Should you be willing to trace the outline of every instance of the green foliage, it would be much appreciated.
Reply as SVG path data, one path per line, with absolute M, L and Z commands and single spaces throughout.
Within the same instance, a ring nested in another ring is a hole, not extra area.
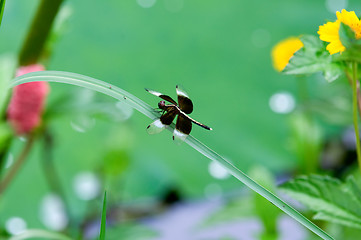
M 211 214 L 202 224 L 202 227 L 208 227 L 226 222 L 237 220 L 244 218 L 251 217 L 255 215 L 254 209 L 253 205 L 254 203 L 251 198 L 243 196 L 242 197 L 235 199 L 232 200 L 228 202 L 220 209 Z
M 350 27 L 345 24 L 341 22 L 339 33 L 340 39 L 342 44 L 346 49 L 343 53 L 338 56 L 339 61 L 340 60 L 361 62 L 361 39 L 356 39 L 355 33 Z
M 0 27 L 1 25 L 2 20 L 5 4 L 5 0 L 0 0 Z
M 342 182 L 337 179 L 327 176 L 312 175 L 308 176 L 299 177 L 286 183 L 281 187 L 285 192 L 311 209 L 311 210 L 316 212 L 315 219 L 320 219 L 344 225 L 345 226 L 361 229 L 361 188 L 356 183 L 353 177 L 349 177 L 345 183 Z
M 99 240 L 105 240 L 106 226 L 106 190 L 104 193 L 103 206 L 101 220 L 101 226 L 100 231 Z
M 218 224 L 231 221 L 238 220 L 244 218 L 258 217 L 263 224 L 264 228 L 264 231 L 261 236 L 261 239 L 277 239 L 277 220 L 281 212 L 281 211 L 264 198 L 257 194 L 253 193 L 253 194 L 246 196 L 242 196 L 229 202 L 223 207 L 219 210 L 212 214 L 203 224 L 203 226 L 208 227 Z M 275 184 L 275 180 L 271 173 L 265 168 L 261 166 L 255 166 L 249 173 L 250 177 L 251 177 L 259 184 L 268 189 L 272 192 L 274 192 L 276 188 Z
M 123 222 L 123 223 L 118 225 L 118 226 L 111 227 L 107 229 L 107 240 L 120 240 L 118 239 L 127 240 L 139 240 L 152 239 L 156 239 L 158 235 L 155 231 L 149 228 L 139 224 L 132 222 Z
M 317 123 L 313 120 L 311 116 L 307 115 L 307 113 L 298 111 L 291 114 L 290 117 L 290 125 L 292 133 L 292 146 L 300 162 L 301 172 L 305 174 L 315 172 L 317 168 L 318 163 L 321 150 L 322 140 L 322 134 L 321 129 Z
M 130 162 L 129 154 L 128 151 L 120 149 L 114 149 L 106 153 L 103 160 L 104 164 L 103 165 L 105 175 L 118 176 L 124 173 L 129 166 Z
M 1 123 L 0 121 L 0 154 L 2 151 L 7 145 L 12 135 L 12 132 L 10 128 L 6 123 Z
M 257 194 L 253 194 L 254 210 L 256 214 L 262 222 L 264 227 L 264 232 L 261 239 L 273 239 L 277 238 L 277 221 L 278 217 L 281 213 L 279 209 L 275 208 L 271 203 Z M 250 177 L 254 179 L 256 182 L 272 192 L 274 192 L 276 188 L 275 184 L 275 180 L 272 174 L 265 168 L 261 166 L 254 167 L 249 173 Z
M 334 57 L 327 52 L 325 43 L 321 41 L 318 37 L 311 35 L 305 35 L 300 38 L 304 45 L 300 50 L 296 52 L 287 65 L 283 71 L 283 73 L 288 74 L 310 74 L 318 72 L 322 72 L 325 79 L 329 82 L 333 81 L 340 77 L 342 73 L 342 64 L 334 62 Z

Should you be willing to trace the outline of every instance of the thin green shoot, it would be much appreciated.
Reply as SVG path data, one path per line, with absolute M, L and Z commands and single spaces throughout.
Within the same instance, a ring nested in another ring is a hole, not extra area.
M 0 0 L 0 27 L 1 25 L 1 24 L 3 16 L 5 4 L 5 0 Z
M 40 71 L 26 74 L 18 77 L 9 83 L 9 89 L 17 85 L 28 82 L 41 81 L 56 82 L 74 85 L 86 88 L 103 93 L 116 99 L 123 101 L 146 116 L 154 120 L 160 117 L 160 113 L 146 103 L 129 93 L 120 88 L 105 82 L 93 78 L 78 74 L 58 71 Z M 290 216 L 323 239 L 329 240 L 334 239 L 304 216 L 272 193 L 258 184 L 232 164 L 232 163 L 224 158 L 192 136 L 191 135 L 184 141 L 189 145 L 196 150 L 208 158 L 222 165 L 230 173 L 239 180 L 251 189 L 259 194 Z M 174 123 L 166 129 L 173 131 L 174 129 Z
M 99 240 L 105 240 L 106 226 L 106 191 L 104 191 L 103 206 L 101 218 L 101 224 L 100 231 Z

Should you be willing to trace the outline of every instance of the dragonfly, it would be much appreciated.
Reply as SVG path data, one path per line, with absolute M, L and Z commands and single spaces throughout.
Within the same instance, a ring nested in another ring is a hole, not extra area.
M 153 90 L 145 88 L 146 91 L 162 99 L 164 99 L 158 103 L 158 108 L 163 112 L 160 118 L 156 120 L 147 127 L 147 132 L 150 134 L 155 134 L 160 132 L 165 129 L 165 127 L 170 125 L 177 116 L 175 128 L 173 134 L 173 140 L 178 144 L 182 143 L 187 137 L 190 133 L 192 129 L 192 123 L 193 123 L 203 128 L 209 130 L 213 129 L 195 120 L 187 115 L 193 112 L 193 104 L 191 100 L 185 90 L 180 85 L 176 85 L 176 91 L 178 99 L 178 103 L 169 96 Z

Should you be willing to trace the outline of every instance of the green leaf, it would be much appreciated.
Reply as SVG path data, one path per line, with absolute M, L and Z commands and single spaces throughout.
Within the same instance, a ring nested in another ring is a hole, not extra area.
M 361 62 L 361 39 L 356 39 L 356 36 L 354 31 L 347 25 L 341 22 L 339 32 L 340 39 L 342 44 L 346 49 L 343 53 L 338 55 L 337 58 L 340 61 L 354 61 Z
M 319 157 L 321 152 L 322 138 L 322 134 L 321 129 L 315 121 L 306 113 L 302 111 L 296 111 L 290 115 L 289 122 L 292 135 L 291 142 L 294 151 L 296 155 L 299 160 L 299 164 L 301 172 L 305 174 L 315 172 L 317 168 L 318 162 Z
M 105 240 L 106 224 L 106 190 L 104 193 L 103 206 L 101 220 L 101 226 L 100 231 L 99 240 Z
M 1 25 L 2 20 L 5 4 L 5 0 L 0 0 L 0 27 Z
M 288 74 L 310 74 L 318 72 L 322 72 L 325 79 L 329 82 L 333 81 L 340 77 L 343 72 L 342 68 L 342 64 L 334 61 L 334 57 L 327 52 L 325 45 L 325 43 L 315 36 L 311 35 L 304 35 L 299 39 L 303 42 L 304 46 L 292 56 L 289 62 L 283 71 L 283 73 Z
M 347 25 L 341 22 L 340 24 L 339 33 L 340 40 L 342 44 L 346 49 L 350 48 L 355 44 L 357 44 L 358 40 L 356 39 L 355 32 Z
M 343 183 L 337 179 L 326 176 L 312 175 L 310 176 L 305 176 L 297 178 L 286 183 L 281 187 L 285 192 L 297 200 L 311 209 L 311 210 L 316 212 L 315 219 L 320 219 L 344 225 L 350 227 L 361 229 L 361 199 L 360 194 L 361 190 L 360 188 L 351 177 L 347 179 L 346 183 Z

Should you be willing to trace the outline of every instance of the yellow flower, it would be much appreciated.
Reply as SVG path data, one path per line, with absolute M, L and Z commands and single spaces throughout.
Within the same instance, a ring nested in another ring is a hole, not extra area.
M 301 41 L 298 37 L 290 37 L 280 42 L 273 47 L 271 55 L 272 55 L 273 64 L 274 68 L 278 71 L 282 71 L 286 66 L 291 58 L 294 54 L 296 52 L 301 48 L 303 47 L 303 43 Z
M 319 31 L 317 32 L 319 35 L 321 40 L 329 43 L 326 48 L 330 53 L 330 54 L 334 54 L 340 52 L 344 52 L 345 48 L 342 44 L 339 35 L 339 30 L 341 22 L 345 24 L 351 28 L 355 33 L 355 37 L 360 40 L 361 36 L 361 22 L 353 10 L 349 12 L 344 9 L 340 12 L 336 11 L 337 20 L 334 22 L 329 22 L 319 27 Z

